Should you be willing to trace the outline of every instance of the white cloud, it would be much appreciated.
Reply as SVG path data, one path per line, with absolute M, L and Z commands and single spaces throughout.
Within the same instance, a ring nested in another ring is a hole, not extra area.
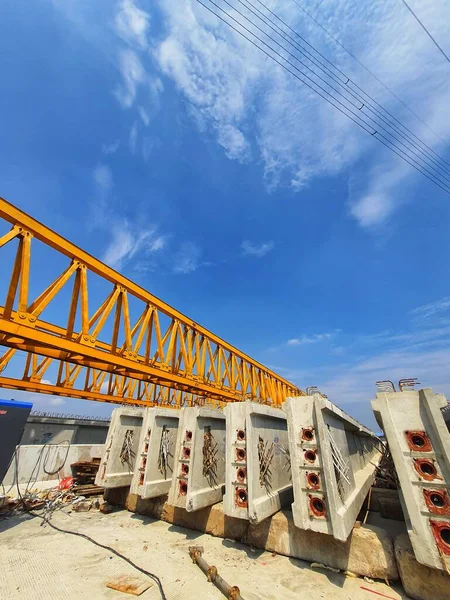
M 53 406 L 59 406 L 65 404 L 66 402 L 63 398 L 59 397 L 53 397 L 49 399 L 48 403 Z
M 333 333 L 329 333 L 315 334 L 311 336 L 302 336 L 298 338 L 293 338 L 288 340 L 287 343 L 288 346 L 297 346 L 307 344 L 317 343 L 331 339 L 335 335 L 334 331 Z
M 400 379 L 410 377 L 417 377 L 422 387 L 431 387 L 436 391 L 450 397 L 450 380 L 448 376 L 448 366 L 450 359 L 450 352 L 448 348 L 419 352 L 406 348 L 395 351 L 388 351 L 359 362 L 355 366 L 346 368 L 343 373 L 324 381 L 320 386 L 334 402 L 346 404 L 368 402 L 375 397 L 377 380 L 392 380 L 396 386 Z
M 416 308 L 411 311 L 411 315 L 418 320 L 429 320 L 443 313 L 450 311 L 450 297 L 444 297 L 436 301 Z
M 150 122 L 150 117 L 147 111 L 144 107 L 140 106 L 138 110 L 139 110 L 139 114 L 145 126 L 148 126 Z
M 201 250 L 194 242 L 183 242 L 174 257 L 173 272 L 177 274 L 188 274 L 193 272 L 200 266 Z
M 104 193 L 110 192 L 113 186 L 113 181 L 112 172 L 108 165 L 102 164 L 98 164 L 94 169 L 93 176 L 95 183 L 101 192 Z
M 133 104 L 135 100 L 138 86 L 144 82 L 146 78 L 146 72 L 137 54 L 132 49 L 128 49 L 119 51 L 119 57 L 118 62 L 123 81 L 123 84 L 116 89 L 114 93 L 117 99 L 123 108 L 130 108 Z
M 128 262 L 139 253 L 140 262 L 142 265 L 144 259 L 157 252 L 161 251 L 165 245 L 165 237 L 157 234 L 156 228 L 150 228 L 144 229 L 137 225 L 130 223 L 127 219 L 113 224 L 110 229 L 111 237 L 112 238 L 103 256 L 102 260 L 110 266 L 119 270 Z
M 129 140 L 129 144 L 132 155 L 136 154 L 137 145 L 138 127 L 137 121 L 134 121 L 132 127 L 130 131 Z
M 116 139 L 116 141 L 110 144 L 103 144 L 102 147 L 102 153 L 105 155 L 115 154 L 117 151 L 120 145 L 120 141 Z
M 191 105 L 191 114 L 201 131 L 215 136 L 229 158 L 244 161 L 251 157 L 262 160 L 268 188 L 287 184 L 299 191 L 315 178 L 346 172 L 364 171 L 364 177 L 350 188 L 349 214 L 363 227 L 378 226 L 387 220 L 401 204 L 410 200 L 408 186 L 417 186 L 419 178 L 415 171 L 293 77 L 193 0 L 159 0 L 167 35 L 154 49 L 154 55 L 162 71 L 172 79 Z M 321 4 L 319 19 L 350 48 L 357 48 L 361 60 L 445 139 L 450 138 L 450 122 L 446 116 L 446 108 L 450 103 L 450 89 L 448 85 L 448 66 L 414 21 L 405 17 L 394 3 L 367 4 L 355 12 L 353 3 L 343 1 L 338 4 L 327 2 Z M 269 6 L 329 59 L 436 151 L 441 151 L 441 145 L 433 135 L 348 55 L 299 11 L 295 4 L 274 0 Z M 450 5 L 443 0 L 438 0 L 426 6 L 428 21 L 435 23 L 435 34 L 445 40 L 447 24 L 450 20 Z M 258 19 L 243 7 L 238 8 L 256 23 Z M 305 57 L 298 55 L 304 63 L 316 70 Z M 374 117 L 366 106 L 361 114 Z M 242 18 L 226 6 L 222 6 L 237 18 Z M 300 69 L 308 71 L 289 57 Z
M 148 44 L 147 37 L 147 32 L 149 27 L 150 15 L 145 11 L 137 7 L 132 0 L 121 0 L 115 19 L 115 28 L 120 37 L 130 44 L 137 44 L 141 49 L 146 49 Z
M 263 257 L 274 248 L 274 242 L 272 241 L 259 244 L 252 244 L 249 240 L 244 240 L 241 244 L 241 249 L 244 256 L 251 256 L 259 258 Z

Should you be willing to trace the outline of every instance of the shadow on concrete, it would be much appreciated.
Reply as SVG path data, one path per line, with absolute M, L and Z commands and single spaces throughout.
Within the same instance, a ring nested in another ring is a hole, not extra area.
M 20 524 L 25 521 L 28 521 L 37 517 L 35 517 L 25 512 L 19 513 L 15 513 L 3 511 L 0 514 L 0 534 Z
M 184 534 L 186 539 L 189 540 L 194 540 L 202 536 L 204 532 L 194 530 L 184 527 L 172 524 L 171 524 L 168 530 L 172 532 L 175 532 L 180 534 Z
M 222 539 L 222 545 L 228 548 L 236 549 L 245 552 L 248 558 L 252 559 L 256 559 L 260 557 L 266 552 L 264 549 L 256 549 L 249 546 L 243 543 L 229 539 Z
M 309 571 L 314 570 L 314 571 L 323 575 L 328 579 L 329 583 L 338 587 L 343 588 L 347 577 L 342 573 L 337 573 L 330 570 L 325 567 L 321 568 L 318 567 L 312 568 L 310 562 L 304 561 L 290 557 L 289 558 L 289 562 L 293 565 L 300 569 Z

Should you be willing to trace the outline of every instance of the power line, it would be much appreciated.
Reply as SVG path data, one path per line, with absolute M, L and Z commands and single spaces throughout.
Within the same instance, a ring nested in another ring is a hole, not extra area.
M 438 43 L 433 36 L 428 30 L 416 14 L 406 1 L 407 0 L 402 0 L 403 3 L 411 13 L 432 41 L 449 63 L 450 63 L 450 59 L 449 58 Z
M 263 13 L 253 4 L 248 0 L 236 0 L 243 6 L 278 35 L 292 47 L 303 55 L 336 83 L 361 105 L 357 106 L 350 101 L 353 106 L 359 110 L 367 110 L 389 127 L 393 127 L 399 135 L 407 141 L 406 144 L 382 125 L 381 129 L 390 135 L 409 151 L 408 144 L 412 144 L 415 149 L 411 151 L 421 160 L 425 162 L 420 154 L 424 155 L 426 159 L 435 164 L 427 165 L 441 177 L 445 178 L 450 184 L 450 166 L 442 165 L 431 155 L 418 146 L 414 139 L 400 130 L 396 124 L 385 118 L 383 114 L 375 107 L 371 106 L 369 101 L 362 97 L 360 93 L 353 90 L 346 85 L 352 80 L 345 75 L 347 81 L 343 81 L 338 77 L 325 65 L 319 61 L 307 50 L 300 45 L 287 33 Z M 224 2 L 265 35 L 284 50 L 298 62 L 308 69 L 312 73 L 346 100 L 349 101 L 341 92 L 337 90 L 307 65 L 301 61 L 266 32 L 240 12 L 235 6 L 224 0 Z M 367 118 L 378 126 L 380 126 L 379 122 L 375 121 L 371 116 Z M 443 175 L 438 169 L 443 169 L 447 172 Z M 257 1 L 264 6 L 260 0 Z
M 381 143 L 426 177 L 444 191 L 450 195 L 450 190 L 445 183 L 439 180 L 433 174 L 427 175 L 428 171 L 400 149 L 389 139 L 371 126 L 356 112 L 352 111 L 349 107 L 332 95 L 319 84 L 315 82 L 267 43 L 262 40 L 240 22 L 211 0 L 209 2 L 228 17 L 236 23 L 280 58 L 291 66 L 296 71 L 305 77 L 312 83 L 309 83 L 301 76 L 296 73 L 250 38 L 200 0 L 196 1 L 222 21 L 279 65 L 336 108 L 364 130 L 372 136 L 376 136 Z
M 291 0 L 312 20 L 332 39 L 346 52 L 368 73 L 381 85 L 399 102 L 427 128 L 432 133 L 441 141 L 446 144 L 448 143 L 436 132 L 412 109 L 394 92 L 387 86 L 367 67 L 331 33 L 313 16 L 296 0 Z
M 269 8 L 260 0 L 255 0 L 268 12 L 273 16 L 292 32 L 295 36 L 299 38 L 334 69 L 348 81 L 344 82 L 347 86 L 350 83 L 358 90 L 392 119 L 408 133 L 408 139 L 411 136 L 422 146 L 426 148 L 443 163 L 444 168 L 450 172 L 450 164 L 440 156 L 429 146 L 414 134 L 409 128 L 404 125 L 393 115 L 387 110 L 371 96 L 366 92 L 338 67 L 334 64 L 288 24 Z M 301 8 L 302 8 L 296 0 L 292 0 Z M 367 69 L 362 63 L 360 63 L 363 67 Z M 368 72 L 376 78 L 369 70 Z M 329 35 L 334 39 L 335 39 L 330 33 Z M 422 121 L 427 127 L 429 126 Z M 352 56 L 353 56 L 350 52 L 346 50 Z M 404 105 L 410 110 L 406 104 Z M 339 42 L 338 43 L 345 49 Z M 389 91 L 389 88 L 385 88 Z

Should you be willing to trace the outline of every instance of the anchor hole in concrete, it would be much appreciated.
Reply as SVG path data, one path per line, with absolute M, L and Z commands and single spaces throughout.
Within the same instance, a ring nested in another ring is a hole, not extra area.
M 305 452 L 305 458 L 307 461 L 312 463 L 315 462 L 316 458 L 316 452 L 312 450 L 309 450 Z
M 187 493 L 187 483 L 183 481 L 180 481 L 179 485 L 179 489 L 180 495 L 181 495 L 185 496 Z
M 192 431 L 186 431 L 185 437 L 186 441 L 190 442 L 192 439 Z
M 430 499 L 433 505 L 437 507 L 437 508 L 441 508 L 445 506 L 446 502 L 444 496 L 438 492 L 434 492 L 430 494 Z
M 437 476 L 437 472 L 436 468 L 433 463 L 429 460 L 425 459 L 417 459 L 414 461 L 414 465 L 420 476 L 427 480 L 434 480 Z
M 139 477 L 139 484 L 141 487 L 144 483 L 144 472 L 140 472 Z
M 240 429 L 240 430 L 237 431 L 237 439 L 240 441 L 244 441 L 245 439 L 245 431 Z
M 242 461 L 244 461 L 246 457 L 246 453 L 244 449 L 242 448 L 238 448 L 236 451 L 237 460 Z
M 325 505 L 324 501 L 319 498 L 315 497 L 311 497 L 310 500 L 310 504 L 312 512 L 317 516 L 324 516 L 325 514 Z
M 425 431 L 405 431 L 405 434 L 407 441 L 408 446 L 410 450 L 424 452 L 428 452 L 432 451 L 432 447 L 430 439 Z
M 236 505 L 240 507 L 247 507 L 247 491 L 241 488 L 236 488 Z
M 183 457 L 186 459 L 190 458 L 190 452 L 191 452 L 190 448 L 186 447 L 184 448 L 183 449 Z
M 188 465 L 183 463 L 181 466 L 181 473 L 184 475 L 188 475 L 189 471 L 189 467 Z
M 244 482 L 246 478 L 246 469 L 242 468 L 239 468 L 237 471 L 237 480 L 240 482 Z
M 444 543 L 445 544 L 450 547 L 450 527 L 445 527 L 441 529 L 439 533 L 441 538 Z
M 320 483 L 320 479 L 318 474 L 314 473 L 309 473 L 307 476 L 307 480 L 310 486 L 315 488 L 319 487 Z
M 422 447 L 425 445 L 425 441 L 423 437 L 418 435 L 414 435 L 411 439 L 413 444 L 414 445 L 418 447 Z
M 312 429 L 303 429 L 302 434 L 302 438 L 307 441 L 312 441 L 314 437 L 314 433 L 313 433 Z

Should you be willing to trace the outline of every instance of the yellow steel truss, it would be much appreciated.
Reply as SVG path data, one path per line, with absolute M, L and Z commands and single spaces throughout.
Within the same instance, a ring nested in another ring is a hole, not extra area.
M 0 198 L 0 218 L 13 225 L 11 230 L 0 238 L 0 250 L 18 239 L 4 305 L 0 307 L 0 344 L 8 348 L 0 358 L 0 374 L 15 356 L 26 357 L 22 378 L 0 377 L 0 387 L 111 402 L 166 406 L 182 406 L 196 404 L 220 405 L 230 401 L 252 400 L 279 406 L 287 396 L 304 394 L 298 388 L 165 303 L 125 277 L 4 200 Z M 30 270 L 37 267 L 31 259 L 34 238 L 69 261 L 62 273 L 37 297 L 30 299 Z M 42 320 L 41 315 L 57 297 L 70 298 L 65 309 L 65 326 Z M 92 311 L 89 306 L 89 281 L 93 274 L 108 285 L 109 292 L 103 302 Z M 56 365 L 58 375 L 55 384 L 42 379 L 50 365 Z M 139 305 L 138 318 L 131 318 L 130 301 Z M 112 325 L 109 330 L 104 326 L 110 317 Z

